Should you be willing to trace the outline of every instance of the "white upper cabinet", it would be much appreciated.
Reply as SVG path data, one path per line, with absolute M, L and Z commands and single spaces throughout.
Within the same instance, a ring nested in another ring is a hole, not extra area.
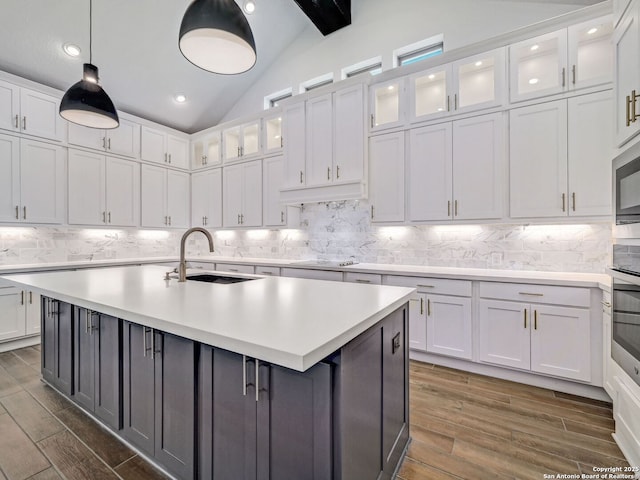
M 68 215 L 68 224 L 95 225 L 134 226 L 139 225 L 140 168 L 139 164 L 123 159 L 70 149 L 68 160 L 68 196 L 69 200 Z
M 369 189 L 370 217 L 373 222 L 402 222 L 405 218 L 405 172 L 404 168 L 405 150 L 405 132 L 397 132 L 369 138 L 369 171 L 370 185 Z
M 59 115 L 59 99 L 55 97 L 25 88 L 19 87 L 8 82 L 0 81 L 0 128 L 11 131 L 48 139 L 59 141 L 63 140 L 64 134 L 65 122 Z
M 262 161 L 258 160 L 231 166 L 223 168 L 223 227 L 256 227 L 262 225 Z
M 20 209 L 20 139 L 16 137 L 7 135 L 0 134 L 0 222 L 17 222 L 21 220 Z
M 133 158 L 138 158 L 140 154 L 140 125 L 136 123 L 120 118 L 120 124 L 118 128 L 114 129 L 106 130 L 90 128 L 71 123 L 68 126 L 68 143 L 72 145 L 76 145 Z
M 245 124 L 227 128 L 222 132 L 223 144 L 223 160 L 226 162 L 231 161 L 248 159 L 257 156 L 261 151 L 260 121 L 258 120 Z
M 611 91 L 605 91 L 512 110 L 510 114 L 510 195 L 511 217 L 551 217 L 611 215 L 611 179 L 610 164 L 612 156 Z
M 442 65 L 414 75 L 409 79 L 410 113 L 411 122 L 416 122 L 493 107 L 501 105 L 504 87 L 505 70 L 504 63 L 504 49 L 499 49 L 481 54 L 448 64 Z
M 406 117 L 406 78 L 400 78 L 394 80 L 373 85 L 369 88 L 370 94 L 370 129 L 372 132 L 400 126 L 404 125 Z
M 160 130 L 142 126 L 141 135 L 141 156 L 142 160 L 169 165 L 180 168 L 188 169 L 188 149 L 189 143 L 187 139 L 172 135 Z
M 512 102 L 530 99 L 610 82 L 612 69 L 613 57 L 611 41 L 613 31 L 611 16 L 606 16 L 514 44 L 509 47 L 510 71 L 510 97 Z
M 365 145 L 366 131 L 364 123 L 364 89 L 361 84 L 340 90 L 333 94 L 334 100 L 333 134 L 334 146 L 332 173 L 334 182 L 358 182 L 363 180 L 365 172 Z
M 640 92 L 640 58 L 638 54 L 640 47 L 640 3 L 634 0 L 630 5 L 616 28 L 614 36 L 614 68 L 615 88 L 614 92 L 615 110 L 615 146 L 621 146 L 640 132 L 640 122 L 636 117 L 639 112 L 638 99 Z
M 189 226 L 190 213 L 189 190 L 189 174 L 154 166 L 141 165 L 141 226 L 146 227 L 165 227 L 184 228 Z
M 198 169 L 207 166 L 213 166 L 218 165 L 222 162 L 221 153 L 221 131 L 215 131 L 207 134 L 192 141 L 192 151 L 191 164 L 193 169 Z
M 285 156 L 283 174 L 283 188 L 299 188 L 304 186 L 305 176 L 305 144 L 306 146 L 305 135 L 306 130 L 305 125 L 306 114 L 305 103 L 304 101 L 285 106 L 283 111 L 284 125 L 284 135 L 287 140 L 284 146 L 284 152 Z
M 408 202 L 408 216 L 410 221 L 434 221 L 502 218 L 503 212 L 502 204 L 504 156 L 504 142 L 502 113 L 496 113 L 410 130 L 410 152 L 408 160 L 407 184 L 409 189 Z
M 287 219 L 286 212 L 287 214 L 286 206 L 280 202 L 280 190 L 282 186 L 283 178 L 283 160 L 282 156 L 277 156 L 263 159 L 263 220 L 264 226 L 282 226 L 286 225 Z
M 262 131 L 263 135 L 263 140 L 262 142 L 264 154 L 278 153 L 282 151 L 284 143 L 283 132 L 283 116 L 281 112 L 268 116 L 263 119 L 263 127 Z
M 212 228 L 217 228 L 222 226 L 222 169 L 218 168 L 192 174 L 191 179 L 191 196 L 192 212 L 191 225 Z
M 333 163 L 333 114 L 332 93 L 307 100 L 306 112 L 306 185 L 310 186 L 327 184 L 332 181 L 334 172 L 332 171 Z

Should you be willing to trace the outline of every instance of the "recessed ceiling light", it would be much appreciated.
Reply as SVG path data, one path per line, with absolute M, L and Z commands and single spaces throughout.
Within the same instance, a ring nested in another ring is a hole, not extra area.
M 66 54 L 72 57 L 77 57 L 80 55 L 81 51 L 80 47 L 74 44 L 68 43 L 67 43 L 63 45 L 63 49 Z
M 598 28 L 594 27 L 590 29 L 586 33 L 590 35 L 596 33 L 598 30 Z
M 255 7 L 255 2 L 252 0 L 245 0 L 243 8 L 244 8 L 244 10 L 247 14 L 251 14 L 255 11 L 256 5 Z
M 179 103 L 184 103 L 186 100 L 186 96 L 183 94 L 178 94 L 174 96 L 174 100 Z
M 538 78 L 531 78 L 528 83 L 532 85 L 538 84 L 539 80 Z
M 476 67 L 478 67 L 482 65 L 482 61 L 477 61 L 475 64 Z
M 531 51 L 534 51 L 538 49 L 539 47 L 539 45 L 535 44 L 536 45 L 532 45 L 530 48 Z

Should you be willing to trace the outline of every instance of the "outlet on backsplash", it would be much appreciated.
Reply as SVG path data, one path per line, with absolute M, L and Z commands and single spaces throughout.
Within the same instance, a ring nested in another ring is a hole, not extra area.
M 503 255 L 501 252 L 494 252 L 492 253 L 491 254 L 491 266 L 494 267 L 502 265 Z

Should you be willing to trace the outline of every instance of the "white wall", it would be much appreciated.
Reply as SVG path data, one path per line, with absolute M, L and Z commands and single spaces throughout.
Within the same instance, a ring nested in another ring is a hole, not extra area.
M 300 35 L 265 72 L 224 117 L 223 122 L 256 113 L 263 108 L 264 96 L 291 86 L 296 94 L 300 83 L 328 72 L 334 72 L 334 78 L 339 80 L 342 68 L 366 59 L 382 55 L 384 70 L 390 69 L 392 64 L 392 50 L 441 33 L 444 37 L 445 52 L 499 35 L 577 9 L 581 5 L 501 0 L 352 0 L 352 25 L 325 37 L 311 24 Z

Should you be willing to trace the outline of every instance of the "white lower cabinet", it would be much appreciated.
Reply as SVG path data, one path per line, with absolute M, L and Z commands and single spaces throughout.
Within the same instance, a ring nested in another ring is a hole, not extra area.
M 113 157 L 107 157 L 103 155 L 69 149 L 68 168 L 68 194 L 69 198 L 68 217 L 69 224 L 94 225 L 135 226 L 139 224 L 140 196 L 140 167 L 138 163 Z
M 189 174 L 148 165 L 142 165 L 141 178 L 141 222 L 143 227 L 165 227 L 188 228 L 190 216 L 189 189 Z
M 262 161 L 258 160 L 230 166 L 223 168 L 223 227 L 258 227 L 262 225 Z
M 192 210 L 191 225 L 213 228 L 217 228 L 222 226 L 222 169 L 218 168 L 217 169 L 209 170 L 192 174 L 191 179 L 191 188 Z
M 22 337 L 39 334 L 40 332 L 40 295 L 12 287 L 0 287 L 0 342 L 17 339 Z
M 585 382 L 591 382 L 591 320 L 589 308 L 589 293 L 587 289 L 568 289 L 560 287 L 508 284 L 490 284 L 482 282 L 480 286 L 480 297 L 478 303 L 479 361 Z M 563 301 L 577 306 L 557 305 Z M 529 299 L 524 302 L 517 299 Z M 532 297 L 536 303 L 531 303 Z

